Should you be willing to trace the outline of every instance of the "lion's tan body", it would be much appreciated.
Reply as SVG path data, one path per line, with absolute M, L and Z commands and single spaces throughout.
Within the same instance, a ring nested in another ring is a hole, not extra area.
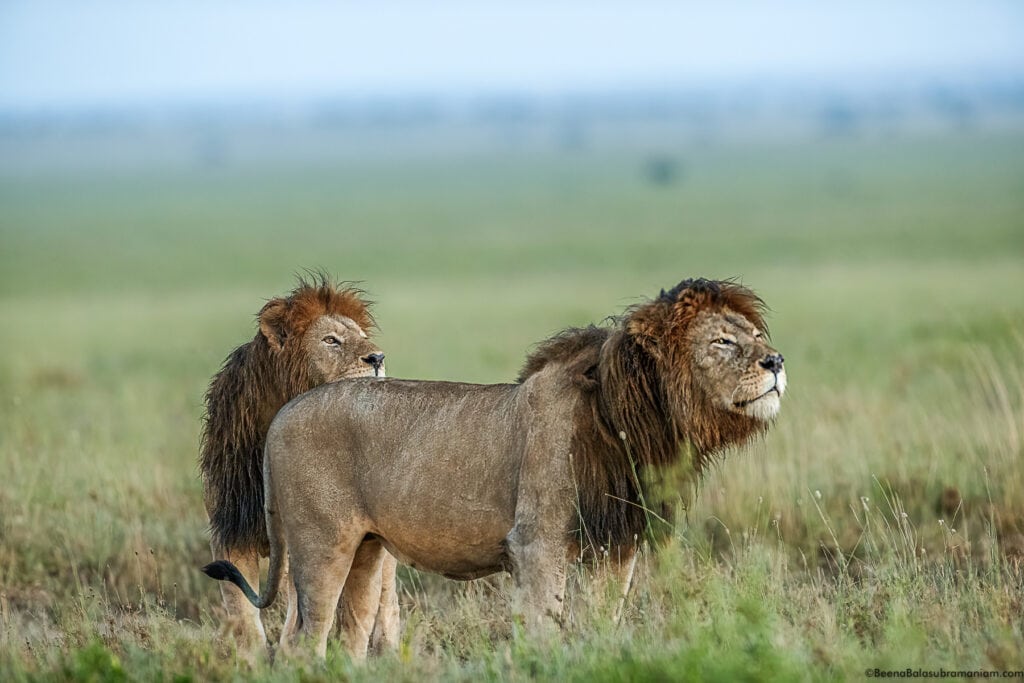
M 276 417 L 268 433 L 264 469 L 272 567 L 265 593 L 259 597 L 224 565 L 206 567 L 209 575 L 238 582 L 258 607 L 270 605 L 280 582 L 287 553 L 298 596 L 289 606 L 291 629 L 281 636 L 285 652 L 307 637 L 322 657 L 339 593 L 368 596 L 353 607 L 354 635 L 346 644 L 353 656 L 363 656 L 375 609 L 372 576 L 386 549 L 414 567 L 465 580 L 505 570 L 515 578 L 513 609 L 531 628 L 559 622 L 568 556 L 582 545 L 629 548 L 643 528 L 643 483 L 648 471 L 671 466 L 690 445 L 695 476 L 708 456 L 765 430 L 786 384 L 782 358 L 761 339 L 760 302 L 749 291 L 730 283 L 689 281 L 628 313 L 615 328 L 570 330 L 543 344 L 529 361 L 518 384 L 480 385 L 440 382 L 347 380 L 322 386 L 290 402 Z
M 286 529 L 309 528 L 309 524 L 327 509 L 344 510 L 355 517 L 342 533 L 373 534 L 400 559 L 414 567 L 459 579 L 469 579 L 513 568 L 506 544 L 509 531 L 515 526 L 517 513 L 530 514 L 534 509 L 521 507 L 527 498 L 558 499 L 564 508 L 556 524 L 567 530 L 572 508 L 572 484 L 567 462 L 552 455 L 568 453 L 573 405 L 545 399 L 571 389 L 555 367 L 520 385 L 480 385 L 392 380 L 378 382 L 346 381 L 315 391 L 290 404 L 268 436 L 267 464 L 273 496 L 280 501 L 309 495 L 317 504 L 304 510 L 283 506 L 281 519 Z M 300 458 L 289 459 L 290 446 L 313 434 L 330 442 L 351 444 L 342 459 L 328 445 Z M 534 487 L 534 476 L 520 477 L 539 466 L 547 476 L 541 491 L 520 491 L 515 482 Z M 392 489 L 399 482 L 398 496 L 365 497 L 357 492 Z M 339 414 L 335 407 L 339 400 L 372 407 Z M 478 424 L 481 414 L 495 417 L 486 424 Z M 416 405 L 415 412 L 401 409 Z
M 210 516 L 214 559 L 229 559 L 252 581 L 257 580 L 259 557 L 268 555 L 263 498 L 263 453 L 266 433 L 275 414 L 287 401 L 308 389 L 343 377 L 383 375 L 383 353 L 369 338 L 374 325 L 368 306 L 357 289 L 337 287 L 321 276 L 315 283 L 302 281 L 287 297 L 271 299 L 258 315 L 259 331 L 251 341 L 235 349 L 212 380 L 205 398 L 207 410 L 200 459 L 206 508 Z M 223 598 L 230 626 L 246 650 L 265 643 L 265 633 L 258 613 L 235 586 L 223 585 Z M 381 569 L 384 574 L 377 636 L 382 647 L 392 647 L 397 643 L 398 613 L 394 558 L 386 558 Z

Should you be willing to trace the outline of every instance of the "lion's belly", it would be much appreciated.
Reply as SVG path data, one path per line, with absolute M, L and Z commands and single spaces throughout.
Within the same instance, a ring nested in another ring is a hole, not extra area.
M 503 536 L 499 538 L 453 539 L 439 537 L 435 532 L 430 538 L 417 538 L 406 534 L 379 536 L 385 546 L 399 561 L 416 569 L 441 574 L 451 579 L 470 580 L 509 569 Z
M 449 462 L 441 470 L 442 476 L 421 475 L 396 482 L 397 494 L 389 500 L 367 501 L 365 508 L 372 522 L 373 531 L 397 558 L 414 567 L 456 578 L 474 578 L 506 569 L 505 540 L 515 521 L 515 492 L 508 483 L 510 476 L 498 467 L 477 469 Z

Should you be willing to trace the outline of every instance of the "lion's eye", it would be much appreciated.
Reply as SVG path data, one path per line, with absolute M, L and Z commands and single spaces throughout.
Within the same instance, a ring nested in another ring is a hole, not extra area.
M 321 340 L 325 343 L 329 345 L 339 345 L 341 342 L 336 336 L 332 335 L 327 335 Z
M 717 339 L 712 343 L 714 344 L 728 346 L 736 343 L 732 340 L 724 337 Z

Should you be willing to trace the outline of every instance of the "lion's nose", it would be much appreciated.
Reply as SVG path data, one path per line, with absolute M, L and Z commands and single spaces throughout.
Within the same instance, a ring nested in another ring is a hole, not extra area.
M 781 354 L 771 354 L 758 361 L 761 367 L 774 373 L 777 373 L 781 371 L 783 367 L 784 359 Z
M 385 356 L 384 353 L 378 352 L 377 353 L 373 353 L 366 356 L 361 359 L 372 367 L 376 373 L 379 370 L 383 364 Z

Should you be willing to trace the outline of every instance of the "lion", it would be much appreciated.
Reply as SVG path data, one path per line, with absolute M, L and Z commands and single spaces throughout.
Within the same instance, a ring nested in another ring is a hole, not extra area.
M 322 659 L 339 594 L 351 596 L 351 617 L 357 622 L 345 644 L 354 659 L 364 658 L 376 608 L 377 567 L 389 552 L 415 568 L 465 580 L 505 571 L 514 577 L 513 614 L 529 628 L 556 629 L 560 623 L 568 560 L 584 544 L 630 551 L 649 528 L 649 501 L 659 473 L 682 464 L 697 478 L 715 456 L 766 431 L 778 412 L 787 381 L 783 357 L 767 343 L 763 300 L 737 282 L 692 279 L 626 311 L 610 325 L 568 329 L 541 344 L 527 360 L 516 384 L 487 385 L 390 379 L 378 381 L 346 380 L 322 386 L 293 400 L 280 411 L 269 429 L 264 462 L 265 501 L 271 560 L 268 581 L 260 595 L 230 562 L 214 562 L 202 569 L 211 577 L 235 583 L 258 609 L 274 602 L 287 561 L 294 583 L 280 649 L 289 654 L 306 641 Z
M 287 401 L 314 387 L 343 377 L 384 376 L 384 354 L 368 338 L 376 326 L 361 290 L 333 285 L 325 275 L 316 275 L 308 280 L 300 279 L 296 288 L 287 297 L 270 299 L 258 314 L 258 334 L 250 341 L 233 350 L 212 380 L 205 396 L 206 416 L 202 432 L 199 464 L 204 488 L 204 500 L 210 523 L 213 558 L 231 560 L 245 576 L 257 581 L 259 557 L 269 555 L 269 546 L 264 518 L 263 451 L 267 430 L 275 414 Z M 224 605 L 242 645 L 249 647 L 267 642 L 259 613 L 237 589 L 225 585 L 222 594 Z M 387 558 L 383 564 L 381 607 L 374 640 L 379 647 L 392 648 L 397 644 L 398 614 L 394 558 Z

